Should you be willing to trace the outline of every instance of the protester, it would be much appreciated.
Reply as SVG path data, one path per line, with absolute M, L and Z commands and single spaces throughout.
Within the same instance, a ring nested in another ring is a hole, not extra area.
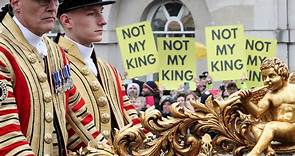
M 220 84 L 219 91 L 221 99 L 225 99 L 224 100 L 228 98 L 228 94 L 226 90 L 226 88 L 224 84 L 222 84 L 221 86 Z
M 160 95 L 159 90 L 157 84 L 153 81 L 148 81 L 143 84 L 142 94 L 146 99 L 146 106 L 147 108 L 152 107 L 154 107 L 159 110 Z
M 133 78 L 129 79 L 128 76 L 128 72 L 125 71 L 123 76 L 122 79 L 122 80 L 124 84 L 124 86 L 127 92 L 127 90 L 128 84 L 133 83 L 134 83 L 138 84 L 139 88 L 139 96 L 142 96 L 142 90 L 144 82 L 135 77 L 136 78 Z
M 203 73 L 199 75 L 199 83 L 206 86 L 206 89 L 209 90 L 213 88 L 213 86 L 212 79 L 207 71 L 203 72 Z
M 6 5 L 2 10 L 1 14 L 0 39 L 0 83 L 1 87 L 0 110 L 0 151 L 1 155 L 67 155 L 69 150 L 75 151 L 87 145 L 90 141 L 102 150 L 100 152 L 112 153 L 108 148 L 103 137 L 94 126 L 93 117 L 87 110 L 85 103 L 71 81 L 69 63 L 63 51 L 45 35 L 48 32 L 54 27 L 57 10 L 59 4 L 59 0 L 10 0 L 10 4 Z M 80 139 L 74 143 L 67 140 Z M 103 140 L 100 145 L 96 143 Z
M 194 92 L 191 91 L 189 92 L 185 95 L 185 101 L 186 101 L 185 105 L 189 110 L 194 111 L 194 109 L 192 105 L 192 103 L 196 103 L 197 102 L 199 98 L 197 96 Z
M 135 98 L 139 96 L 140 92 L 140 88 L 138 84 L 136 83 L 129 83 L 127 86 L 127 91 L 126 92 L 128 97 L 130 98 L 131 97 L 135 97 Z
M 213 98 L 212 94 L 210 93 L 209 89 L 212 89 L 213 88 L 212 79 L 209 77 L 208 72 L 204 72 L 200 75 L 199 76 L 199 80 L 196 80 L 196 86 L 197 86 L 195 91 L 200 100 L 199 101 L 204 104 L 207 99 L 207 98 L 211 96 Z
M 176 100 L 179 104 L 179 106 L 184 108 L 185 106 L 185 95 L 186 97 L 185 93 L 179 93 L 176 98 Z
M 167 117 L 171 115 L 171 106 L 174 101 L 173 100 L 171 96 L 169 96 L 165 95 L 167 96 L 162 96 L 161 99 L 160 106 L 160 110 L 162 114 L 163 117 Z
M 239 90 L 235 82 L 232 82 L 228 83 L 228 84 L 226 88 L 226 91 L 228 95 L 229 96 L 238 91 Z
M 141 96 L 139 96 L 140 94 L 140 88 L 138 84 L 136 83 L 129 83 L 127 87 L 127 94 L 130 100 L 130 101 L 135 108 L 139 113 L 141 113 L 146 110 L 145 102 L 145 98 Z
M 140 115 L 147 109 L 145 103 L 145 99 L 144 97 L 140 97 L 134 98 L 136 97 L 130 97 L 130 101 L 139 114 Z

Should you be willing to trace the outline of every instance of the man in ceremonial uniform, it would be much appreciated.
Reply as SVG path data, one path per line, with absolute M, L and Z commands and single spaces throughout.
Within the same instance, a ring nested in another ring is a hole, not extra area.
M 104 135 L 108 140 L 112 140 L 111 135 L 115 127 L 120 129 L 127 124 L 130 123 L 141 128 L 141 124 L 136 111 L 126 95 L 125 90 L 121 82 L 121 78 L 117 70 L 111 65 L 104 62 L 99 58 L 96 57 L 94 50 L 93 42 L 99 42 L 102 38 L 103 27 L 106 23 L 106 22 L 102 14 L 103 6 L 114 3 L 114 1 L 90 0 L 65 0 L 60 6 L 58 12 L 58 16 L 61 24 L 65 32 L 65 36 L 59 36 L 55 39 L 61 47 L 65 50 L 70 62 L 73 75 L 73 81 L 88 105 L 88 109 L 94 114 L 96 126 Z
M 70 149 L 74 151 L 86 146 L 91 141 L 98 148 L 109 147 L 101 143 L 107 142 L 94 125 L 93 116 L 88 112 L 84 101 L 71 81 L 69 63 L 65 56 L 64 52 L 52 41 L 44 34 L 50 31 L 53 27 L 55 22 L 57 10 L 59 4 L 59 0 L 10 0 L 10 4 L 3 8 L 0 14 L 1 19 L 0 32 L 0 141 L 0 155 L 66 155 Z M 104 149 L 105 155 L 110 153 L 109 149 Z

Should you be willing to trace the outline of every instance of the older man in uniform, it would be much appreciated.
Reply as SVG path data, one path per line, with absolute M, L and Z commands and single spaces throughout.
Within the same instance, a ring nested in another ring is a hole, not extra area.
M 103 11 L 103 6 L 114 3 L 114 1 L 90 0 L 65 0 L 59 7 L 58 15 L 60 22 L 63 27 L 65 32 L 65 36 L 58 36 L 56 40 L 61 47 L 65 50 L 70 62 L 73 73 L 73 79 L 75 84 L 85 100 L 87 101 L 88 107 L 93 113 L 95 118 L 95 123 L 98 129 L 110 140 L 113 140 L 110 136 L 115 127 L 120 129 L 127 124 L 130 123 L 141 128 L 141 124 L 136 111 L 133 106 L 129 101 L 121 82 L 121 77 L 115 68 L 95 56 L 93 42 L 99 42 L 102 38 L 103 27 L 106 23 L 102 13 Z
M 59 4 L 59 0 L 10 0 L 10 4 L 6 5 L 1 12 L 0 41 L 0 142 L 0 155 L 67 155 L 69 150 L 77 150 L 85 146 L 91 141 L 99 147 L 104 147 L 97 143 L 106 141 L 95 127 L 92 115 L 88 112 L 84 101 L 72 83 L 70 75 L 69 63 L 65 56 L 64 52 L 44 34 L 50 31 L 53 27 L 55 22 L 57 10 Z M 111 153 L 106 149 L 105 153 Z

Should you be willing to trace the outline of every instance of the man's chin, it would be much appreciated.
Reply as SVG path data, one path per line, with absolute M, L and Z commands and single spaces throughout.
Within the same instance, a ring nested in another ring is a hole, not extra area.
M 98 38 L 96 38 L 92 41 L 95 42 L 101 42 L 102 40 L 102 38 L 100 37 Z
M 45 30 L 42 32 L 47 33 L 53 30 L 54 26 L 55 25 L 44 25 L 43 29 L 41 30 Z

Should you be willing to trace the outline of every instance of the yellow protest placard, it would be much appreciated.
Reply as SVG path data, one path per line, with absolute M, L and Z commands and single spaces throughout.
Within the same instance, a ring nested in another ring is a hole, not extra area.
M 196 60 L 194 56 L 195 54 L 195 42 L 194 38 L 186 38 L 176 37 L 174 38 L 157 38 L 158 51 L 159 55 L 159 81 L 160 85 L 165 87 L 165 89 L 171 90 L 178 89 L 180 85 L 184 84 L 185 82 L 189 83 L 190 89 L 195 89 L 195 85 L 194 78 L 196 74 Z
M 128 74 L 128 77 L 132 78 L 133 77 L 142 76 L 156 72 L 158 72 L 158 56 L 150 23 L 148 22 L 142 22 L 122 27 L 116 28 L 116 31 L 120 49 L 122 56 L 125 69 Z
M 273 39 L 263 39 L 254 37 L 246 36 L 245 39 L 245 49 L 247 56 L 246 64 L 247 66 L 247 76 L 248 80 L 246 82 L 248 88 L 261 86 L 263 85 L 262 80 L 260 69 L 260 66 L 263 61 L 268 57 L 273 57 L 276 55 L 277 47 L 277 41 Z
M 206 38 L 207 56 L 208 70 L 210 75 L 214 81 L 221 80 L 232 80 L 239 79 L 246 74 L 245 60 L 246 56 L 244 50 L 243 52 L 244 46 L 243 48 L 244 29 L 242 25 L 230 25 L 226 26 L 211 26 L 205 28 Z

